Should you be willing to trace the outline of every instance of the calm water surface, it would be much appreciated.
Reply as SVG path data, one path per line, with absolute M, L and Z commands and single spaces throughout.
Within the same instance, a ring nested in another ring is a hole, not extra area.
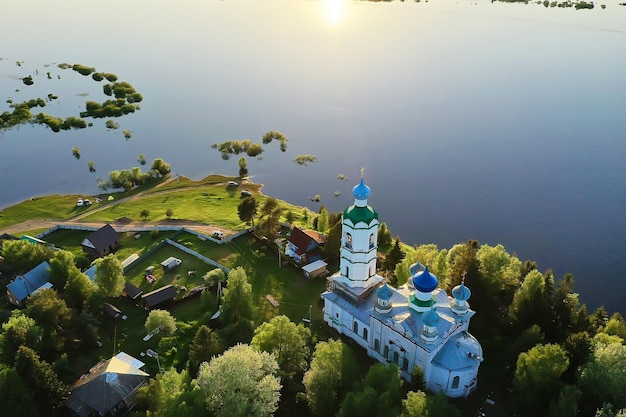
M 55 134 L 40 126 L 26 126 L 0 134 L 0 206 L 6 206 L 34 195 L 53 193 L 96 193 L 95 180 L 112 170 L 135 167 L 138 153 L 144 153 L 149 161 L 160 156 L 172 164 L 174 172 L 198 179 L 211 173 L 237 174 L 237 158 L 224 162 L 210 144 L 229 139 L 259 139 L 268 130 L 281 130 L 291 140 L 284 154 L 275 145 L 267 147 L 262 160 L 248 160 L 253 181 L 265 184 L 264 193 L 318 210 L 308 199 L 318 193 L 327 207 L 337 212 L 353 201 L 350 192 L 363 166 L 373 191 L 370 201 L 393 232 L 410 244 L 435 243 L 442 249 L 472 238 L 493 245 L 500 243 L 523 259 L 537 260 L 540 270 L 552 268 L 559 277 L 571 271 L 583 301 L 592 309 L 603 303 L 609 311 L 625 311 L 621 296 L 626 290 L 626 111 L 626 8 L 609 1 L 605 10 L 548 9 L 535 5 L 440 1 L 380 4 L 313 1 L 111 1 L 104 8 L 78 0 L 61 1 L 25 0 L 5 3 L 0 18 L 0 35 L 4 40 L 0 55 L 0 93 L 17 101 L 56 93 L 61 99 L 42 110 L 61 117 L 77 114 L 85 100 L 103 101 L 98 84 L 71 71 L 44 65 L 65 62 L 86 64 L 130 82 L 145 97 L 139 112 L 119 120 L 120 130 L 107 131 L 101 119 L 90 129 Z M 298 154 L 315 154 L 319 162 L 302 168 L 291 160 Z M 36 84 L 27 88 L 17 78 L 33 74 Z M 71 147 L 81 148 L 81 160 L 72 158 Z M 94 160 L 98 172 L 90 174 L 86 164 Z M 121 129 L 132 130 L 132 140 L 124 140 Z M 338 173 L 351 177 L 346 183 L 337 179 Z

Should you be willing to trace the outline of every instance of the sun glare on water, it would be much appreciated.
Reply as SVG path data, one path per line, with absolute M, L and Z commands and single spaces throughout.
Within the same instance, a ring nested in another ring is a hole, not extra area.
M 345 19 L 346 13 L 346 0 L 324 0 L 324 10 L 327 20 L 330 25 L 335 26 Z

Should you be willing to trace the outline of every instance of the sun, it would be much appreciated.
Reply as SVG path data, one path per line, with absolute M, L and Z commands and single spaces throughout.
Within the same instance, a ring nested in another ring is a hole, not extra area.
M 346 14 L 346 0 L 324 0 L 324 10 L 327 20 L 330 25 L 335 26 L 339 24 L 345 18 Z

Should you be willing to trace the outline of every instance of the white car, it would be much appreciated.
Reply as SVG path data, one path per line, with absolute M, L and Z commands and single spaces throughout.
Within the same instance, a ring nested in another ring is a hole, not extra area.
M 79 198 L 77 202 L 76 206 L 79 207 L 83 206 L 84 202 L 83 202 L 82 198 Z
M 237 182 L 233 181 L 228 181 L 227 185 L 230 186 L 231 186 L 235 187 L 239 185 Z
M 213 235 L 211 236 L 218 239 L 222 239 L 224 235 L 225 234 L 221 231 L 213 231 L 211 235 Z

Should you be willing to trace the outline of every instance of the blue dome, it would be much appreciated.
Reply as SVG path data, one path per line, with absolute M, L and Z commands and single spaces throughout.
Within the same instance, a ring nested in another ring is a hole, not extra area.
M 409 274 L 412 276 L 416 275 L 420 270 L 420 267 L 422 267 L 421 263 L 418 262 L 411 265 L 410 264 L 409 270 Z
M 427 311 L 427 312 L 423 313 L 423 324 L 430 327 L 435 327 L 440 319 L 439 315 L 435 312 L 435 307 L 434 307 Z
M 427 266 L 423 271 L 417 272 L 412 278 L 413 285 L 416 290 L 424 293 L 428 293 L 433 291 L 437 288 L 438 284 L 438 280 L 436 276 L 429 272 Z
M 367 200 L 367 199 L 371 193 L 371 190 L 364 182 L 362 177 L 361 180 L 359 184 L 354 187 L 353 188 L 352 192 L 355 199 L 360 200 Z
M 393 294 L 393 290 L 385 283 L 385 284 L 378 288 L 376 292 L 378 299 L 387 301 L 390 300 L 390 299 Z
M 471 297 L 471 293 L 470 289 L 466 287 L 462 282 L 461 284 L 454 287 L 452 291 L 452 296 L 456 299 L 462 301 L 466 301 Z

